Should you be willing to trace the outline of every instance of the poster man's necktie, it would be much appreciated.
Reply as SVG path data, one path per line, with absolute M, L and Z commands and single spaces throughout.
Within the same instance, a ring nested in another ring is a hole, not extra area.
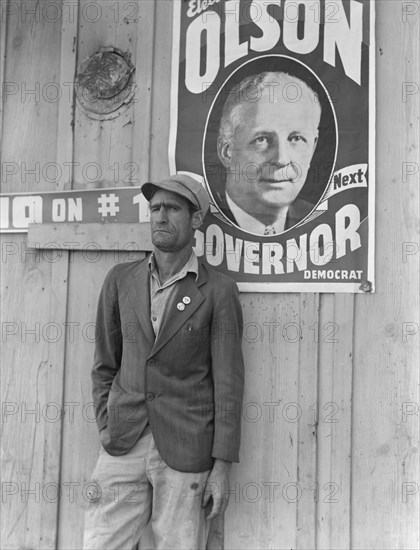
M 270 225 L 265 226 L 264 235 L 272 235 L 276 234 L 276 232 L 274 226 Z

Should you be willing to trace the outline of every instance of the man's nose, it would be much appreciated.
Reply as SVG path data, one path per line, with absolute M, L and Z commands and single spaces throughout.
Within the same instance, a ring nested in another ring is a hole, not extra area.
M 274 148 L 273 161 L 281 167 L 288 165 L 290 162 L 290 148 L 289 143 L 287 139 L 279 139 L 276 144 Z
M 155 219 L 157 223 L 166 223 L 167 219 L 167 215 L 166 208 L 163 206 L 161 206 L 158 211 Z

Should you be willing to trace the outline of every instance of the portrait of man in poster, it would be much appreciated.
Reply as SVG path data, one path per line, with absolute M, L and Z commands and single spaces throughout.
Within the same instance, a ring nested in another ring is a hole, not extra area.
M 226 172 L 225 185 L 218 194 L 219 206 L 223 214 L 236 225 L 252 234 L 271 235 L 280 233 L 294 226 L 308 215 L 315 205 L 298 196 L 307 178 L 311 162 L 318 143 L 321 107 L 317 93 L 302 80 L 285 72 L 277 71 L 268 71 L 245 77 L 227 98 L 222 110 L 217 141 L 217 154 Z

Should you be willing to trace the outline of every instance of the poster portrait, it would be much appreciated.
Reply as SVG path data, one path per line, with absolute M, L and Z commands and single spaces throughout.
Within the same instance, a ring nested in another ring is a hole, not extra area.
M 209 194 L 211 208 L 202 227 L 195 232 L 195 252 L 210 265 L 234 278 L 242 291 L 281 292 L 374 292 L 374 96 L 374 4 L 368 0 L 190 0 L 175 2 L 174 14 L 169 157 L 170 172 L 186 172 L 201 182 Z

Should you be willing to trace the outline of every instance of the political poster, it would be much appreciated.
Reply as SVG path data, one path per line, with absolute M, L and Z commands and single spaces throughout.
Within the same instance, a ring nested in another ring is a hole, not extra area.
M 374 139 L 375 135 L 374 2 L 367 0 L 176 0 L 174 7 L 169 158 L 170 171 L 187 173 L 201 182 L 207 191 L 211 202 L 211 211 L 195 235 L 195 251 L 210 265 L 234 278 L 242 291 L 271 292 L 374 292 Z

